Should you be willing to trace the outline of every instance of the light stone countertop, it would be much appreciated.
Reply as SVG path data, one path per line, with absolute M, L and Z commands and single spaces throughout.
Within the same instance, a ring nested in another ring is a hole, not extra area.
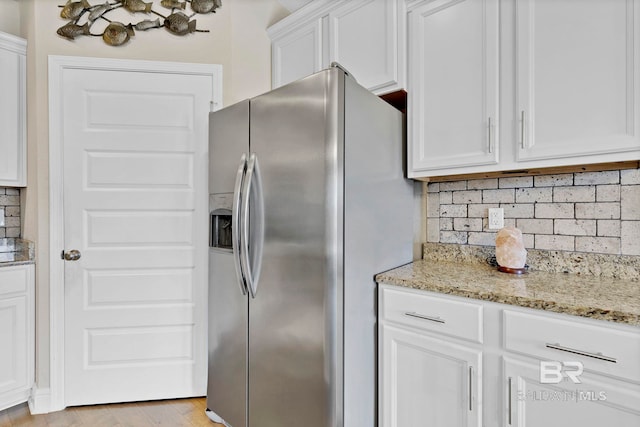
M 34 243 L 28 240 L 16 238 L 0 238 L 0 268 L 10 266 L 35 263 L 35 247 Z
M 443 257 L 439 256 L 452 249 L 442 250 L 437 246 L 425 247 L 425 259 L 376 275 L 376 282 L 440 293 L 573 315 L 640 326 L 640 280 L 636 277 L 627 278 L 611 277 L 605 274 L 598 275 L 567 273 L 531 269 L 523 275 L 503 273 L 483 260 L 469 258 L 467 262 L 461 262 L 460 256 Z M 428 249 L 434 249 L 430 257 Z

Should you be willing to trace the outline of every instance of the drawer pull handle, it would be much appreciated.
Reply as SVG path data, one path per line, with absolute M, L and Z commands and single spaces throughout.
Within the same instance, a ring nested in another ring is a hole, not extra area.
M 527 148 L 525 142 L 525 119 L 526 119 L 524 110 L 522 110 L 521 113 L 521 129 L 520 127 L 521 135 L 521 145 L 522 149 L 526 149 Z
M 508 380 L 508 424 L 512 426 L 512 377 L 509 377 Z
M 588 357 L 609 362 L 613 363 L 617 363 L 617 359 L 612 357 L 606 356 L 601 353 L 595 353 L 583 351 L 562 346 L 556 343 L 557 344 L 546 343 L 546 347 L 552 349 L 571 353 Z
M 408 316 L 417 318 L 421 319 L 435 322 L 444 324 L 445 320 L 439 317 L 436 317 L 424 315 L 414 312 L 406 312 L 405 315 Z
M 473 411 L 473 367 L 470 366 L 468 369 L 468 384 L 469 388 L 468 392 L 469 406 L 469 411 Z
M 492 153 L 493 152 L 492 135 L 492 122 L 491 117 L 488 117 L 488 153 Z

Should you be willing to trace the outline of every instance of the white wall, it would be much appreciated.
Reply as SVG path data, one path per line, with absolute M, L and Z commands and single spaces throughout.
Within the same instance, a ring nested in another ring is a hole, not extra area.
M 210 33 L 196 33 L 181 37 L 175 36 L 162 29 L 140 32 L 126 45 L 118 47 L 108 46 L 98 37 L 80 37 L 71 42 L 58 36 L 55 31 L 67 22 L 59 16 L 58 4 L 64 4 L 65 0 L 0 0 L 0 30 L 20 32 L 28 41 L 27 67 L 28 103 L 28 187 L 23 192 L 23 237 L 36 242 L 36 257 L 37 331 L 36 380 L 38 388 L 48 388 L 50 375 L 49 364 L 49 211 L 48 92 L 48 55 L 61 55 L 222 64 L 223 68 L 223 97 L 225 105 L 270 90 L 270 43 L 265 29 L 289 13 L 275 0 L 222 0 L 223 6 L 214 14 L 197 16 L 198 29 L 209 29 Z M 99 0 L 89 0 L 94 5 Z
M 20 18 L 20 5 L 18 0 L 0 0 L 0 31 L 21 37 Z

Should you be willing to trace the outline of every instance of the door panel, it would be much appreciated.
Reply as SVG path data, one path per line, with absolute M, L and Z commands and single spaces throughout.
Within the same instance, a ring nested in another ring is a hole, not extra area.
M 342 274 L 338 271 L 337 260 L 341 260 L 342 247 L 337 238 L 342 210 L 338 168 L 342 160 L 338 131 L 340 81 L 338 69 L 317 74 L 253 100 L 251 106 L 251 151 L 256 153 L 260 164 L 264 197 L 265 231 L 261 277 L 256 298 L 250 300 L 249 351 L 249 426 L 254 427 L 287 427 L 291 426 L 324 427 L 342 425 L 335 419 L 342 386 L 337 384 L 340 370 L 335 344 L 342 341 L 339 330 Z
M 82 255 L 79 261 L 65 261 L 65 403 L 75 405 L 204 395 L 206 375 L 206 246 L 207 212 L 206 164 L 208 111 L 213 89 L 211 76 L 105 70 L 67 69 L 63 75 L 63 110 L 65 250 L 78 249 Z

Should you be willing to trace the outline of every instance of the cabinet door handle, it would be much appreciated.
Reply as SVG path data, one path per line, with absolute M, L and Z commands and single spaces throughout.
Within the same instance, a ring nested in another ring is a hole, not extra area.
M 583 351 L 563 346 L 557 343 L 556 344 L 546 343 L 545 347 L 552 349 L 567 352 L 592 358 L 609 362 L 613 363 L 617 363 L 617 359 L 609 356 L 606 356 L 601 353 L 595 353 Z
M 512 377 L 509 377 L 508 380 L 508 424 L 512 426 Z
M 520 128 L 521 134 L 521 145 L 522 149 L 526 149 L 525 142 L 525 112 L 523 109 L 521 112 L 521 130 Z
M 406 312 L 405 315 L 408 316 L 417 318 L 421 319 L 435 322 L 444 324 L 445 320 L 439 317 L 428 316 L 414 312 Z
M 492 153 L 493 152 L 492 135 L 492 122 L 491 117 L 488 117 L 488 153 Z
M 469 411 L 473 411 L 473 368 L 471 365 L 468 370 L 468 382 L 469 388 L 468 392 L 469 406 Z

